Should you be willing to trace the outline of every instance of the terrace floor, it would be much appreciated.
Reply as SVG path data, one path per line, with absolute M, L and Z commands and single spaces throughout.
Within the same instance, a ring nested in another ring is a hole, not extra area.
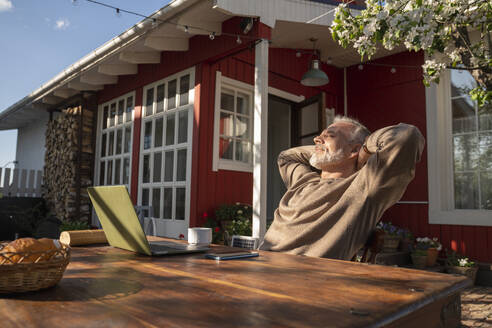
M 462 294 L 461 302 L 462 304 L 462 327 L 492 327 L 492 287 L 475 286 L 465 290 Z

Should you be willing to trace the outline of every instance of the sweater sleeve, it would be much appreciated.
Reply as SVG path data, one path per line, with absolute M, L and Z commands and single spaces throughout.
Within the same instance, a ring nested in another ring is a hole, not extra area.
M 286 187 L 288 189 L 294 186 L 306 176 L 306 174 L 316 172 L 315 169 L 310 166 L 309 162 L 310 158 L 314 151 L 315 146 L 302 146 L 288 149 L 280 153 L 278 159 L 279 172 Z

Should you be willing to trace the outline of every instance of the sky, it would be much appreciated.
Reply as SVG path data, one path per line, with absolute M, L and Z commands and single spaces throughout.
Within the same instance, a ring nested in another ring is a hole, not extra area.
M 120 34 L 143 18 L 134 15 L 123 13 L 117 16 L 114 10 L 82 0 L 0 0 L 0 36 L 0 112 L 4 110 L 33 91 L 81 58 L 107 41 Z M 101 0 L 101 2 L 123 9 L 146 15 L 150 14 L 166 5 L 169 0 Z M 17 130 L 0 131 L 0 168 L 15 159 Z M 7 167 L 14 167 L 11 163 Z

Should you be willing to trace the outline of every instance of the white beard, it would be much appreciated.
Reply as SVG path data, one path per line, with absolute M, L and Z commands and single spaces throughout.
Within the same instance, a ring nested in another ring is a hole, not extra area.
M 310 161 L 310 165 L 317 169 L 322 170 L 322 166 L 323 167 L 329 164 L 335 164 L 339 162 L 345 158 L 346 157 L 344 152 L 341 148 L 339 149 L 333 153 L 331 153 L 327 150 L 322 154 L 317 153 L 319 152 L 314 152 L 311 157 L 309 163 Z

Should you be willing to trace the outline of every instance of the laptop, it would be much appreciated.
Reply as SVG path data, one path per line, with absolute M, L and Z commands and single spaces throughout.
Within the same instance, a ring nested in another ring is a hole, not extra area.
M 205 246 L 190 245 L 167 241 L 161 241 L 149 242 L 146 237 L 137 216 L 126 186 L 99 186 L 97 187 L 88 187 L 87 190 L 92 203 L 99 219 L 108 241 L 111 246 L 151 256 L 157 256 L 175 254 L 181 254 L 203 252 L 210 248 Z

